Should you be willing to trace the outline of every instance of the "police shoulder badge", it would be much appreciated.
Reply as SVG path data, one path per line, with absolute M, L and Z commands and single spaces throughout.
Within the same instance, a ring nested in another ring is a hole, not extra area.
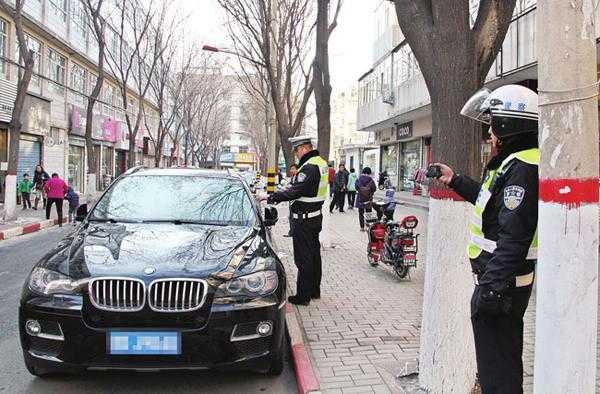
M 525 192 L 524 188 L 520 186 L 513 185 L 505 188 L 504 191 L 504 203 L 507 209 L 511 210 L 515 210 L 520 205 L 523 200 Z

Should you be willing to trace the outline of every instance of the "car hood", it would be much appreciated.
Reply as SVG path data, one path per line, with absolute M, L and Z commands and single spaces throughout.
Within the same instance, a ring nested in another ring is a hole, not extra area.
M 59 251 L 44 261 L 42 265 L 65 274 L 76 280 L 101 276 L 132 276 L 153 279 L 159 277 L 204 277 L 226 270 L 235 251 L 245 242 L 256 235 L 256 230 L 251 227 L 197 225 L 161 223 L 91 223 L 82 227 L 67 240 L 63 251 Z

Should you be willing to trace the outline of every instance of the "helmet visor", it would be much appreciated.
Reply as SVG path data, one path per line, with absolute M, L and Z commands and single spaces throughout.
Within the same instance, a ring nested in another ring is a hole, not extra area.
M 464 116 L 471 118 L 475 120 L 489 125 L 491 121 L 491 117 L 488 105 L 484 105 L 484 104 L 491 93 L 489 89 L 484 87 L 476 92 L 465 104 L 462 109 L 460 113 Z

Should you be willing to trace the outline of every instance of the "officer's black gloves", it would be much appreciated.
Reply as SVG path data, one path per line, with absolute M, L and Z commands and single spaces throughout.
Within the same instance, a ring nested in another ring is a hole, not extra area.
M 477 299 L 476 301 L 477 311 L 493 315 L 505 314 L 509 314 L 511 310 L 511 301 L 510 297 L 496 291 L 486 286 L 482 286 L 479 290 Z

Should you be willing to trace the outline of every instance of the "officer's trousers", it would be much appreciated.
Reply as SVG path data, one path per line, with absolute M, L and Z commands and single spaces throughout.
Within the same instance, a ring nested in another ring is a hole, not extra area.
M 320 295 L 320 288 L 322 273 L 322 266 L 320 248 L 319 234 L 322 228 L 322 214 L 317 217 L 306 219 L 293 219 L 292 231 L 294 255 L 295 263 L 298 269 L 297 282 L 297 290 L 296 295 L 302 300 L 310 300 L 312 296 Z
M 495 315 L 477 310 L 476 301 L 482 288 L 476 285 L 471 302 L 471 317 L 474 334 L 478 372 L 480 382 L 483 394 L 522 394 L 523 374 L 522 354 L 523 350 L 523 317 L 530 298 L 532 286 L 523 287 L 509 290 L 505 293 L 505 297 L 510 297 L 510 312 Z

